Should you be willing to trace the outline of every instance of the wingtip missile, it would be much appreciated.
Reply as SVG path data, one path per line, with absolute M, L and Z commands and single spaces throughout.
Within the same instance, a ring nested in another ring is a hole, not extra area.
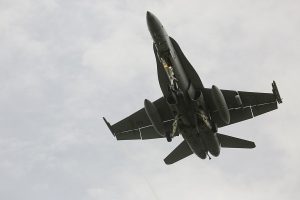
M 272 91 L 278 103 L 281 104 L 282 103 L 282 99 L 279 93 L 279 91 L 275 81 L 273 79 L 272 86 Z
M 110 130 L 113 135 L 114 137 L 115 135 L 115 134 L 112 127 L 108 121 L 107 121 L 105 117 L 103 117 L 103 119 L 106 124 Z

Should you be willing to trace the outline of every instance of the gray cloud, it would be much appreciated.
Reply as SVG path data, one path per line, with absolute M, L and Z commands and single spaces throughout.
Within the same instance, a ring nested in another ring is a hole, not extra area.
M 217 1 L 211 2 L 203 1 L 175 2 L 161 1 L 57 1 L 53 0 L 37 1 L 17 1 L 1 1 L 0 6 L 0 87 L 2 94 L 0 101 L 0 160 L 0 198 L 5 199 L 144 199 L 294 199 L 299 196 L 299 136 L 297 132 L 299 94 L 297 93 L 300 51 L 299 1 Z M 207 87 L 216 83 L 220 88 L 271 92 L 271 80 L 276 79 L 285 103 L 276 111 L 246 122 L 221 129 L 220 132 L 256 141 L 257 148 L 251 151 L 223 149 L 219 158 L 203 161 L 193 156 L 171 166 L 164 165 L 162 160 L 182 139 L 177 137 L 171 145 L 164 140 L 116 142 L 100 118 L 104 114 L 113 123 L 142 107 L 144 97 L 153 100 L 161 96 L 156 74 L 156 65 L 150 35 L 147 30 L 145 19 L 145 10 L 150 10 L 159 17 L 169 33 L 177 40 Z

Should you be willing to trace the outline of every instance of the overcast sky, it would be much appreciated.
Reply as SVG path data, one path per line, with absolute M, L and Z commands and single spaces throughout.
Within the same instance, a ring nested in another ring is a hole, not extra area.
M 297 126 L 300 122 L 299 112 L 300 58 L 300 0 L 214 1 L 166 1 L 150 0 L 146 1 L 96 0 L 43 0 L 0 0 L 0 113 L 0 199 L 48 200 L 154 200 L 210 199 L 219 200 L 267 200 L 298 199 L 300 195 L 300 149 L 299 144 L 300 134 Z M 112 124 L 142 107 L 145 98 L 154 100 L 162 96 L 157 79 L 155 58 L 152 49 L 152 41 L 146 25 L 146 10 L 153 12 L 161 21 L 169 34 L 175 38 L 198 73 L 207 88 L 214 84 L 223 89 L 271 92 L 271 80 L 276 80 L 284 103 L 275 111 L 245 122 L 220 129 L 218 132 L 255 141 L 258 148 L 248 150 L 222 149 L 220 156 L 211 160 L 202 160 L 193 155 L 169 167 L 162 161 L 182 140 L 181 136 L 169 143 L 164 139 L 141 141 L 116 141 L 101 119 L 104 115 Z

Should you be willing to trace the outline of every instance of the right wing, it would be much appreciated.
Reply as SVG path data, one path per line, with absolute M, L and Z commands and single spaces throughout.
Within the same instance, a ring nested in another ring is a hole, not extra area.
M 154 128 L 148 117 L 144 108 L 143 108 L 124 119 L 120 121 L 115 124 L 111 125 L 107 122 L 105 118 L 103 119 L 115 137 L 119 140 L 128 140 L 143 139 L 141 140 L 148 139 L 160 138 L 164 137 L 160 135 L 154 130 Z M 157 109 L 161 117 L 166 132 L 172 132 L 173 126 L 174 117 L 170 109 L 163 96 L 157 100 L 153 102 Z
M 273 110 L 277 109 L 277 102 L 280 103 L 282 102 L 275 82 L 271 85 L 273 86 L 273 93 L 269 93 L 247 92 L 243 91 L 221 90 L 223 94 L 229 110 L 230 114 L 230 122 L 228 125 L 232 124 L 249 119 Z M 216 107 L 213 102 L 211 94 L 211 88 L 205 88 L 204 93 L 205 101 L 208 106 L 212 120 L 216 123 L 218 127 L 228 126 L 223 122 L 219 115 L 218 111 Z M 240 97 L 238 101 L 237 95 Z

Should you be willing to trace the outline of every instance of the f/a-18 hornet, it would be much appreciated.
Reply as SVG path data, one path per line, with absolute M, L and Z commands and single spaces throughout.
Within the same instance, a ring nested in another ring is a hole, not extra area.
M 127 140 L 165 138 L 170 142 L 172 138 L 181 134 L 184 140 L 164 159 L 166 164 L 172 164 L 194 153 L 202 159 L 211 158 L 209 154 L 217 157 L 220 153 L 220 148 L 255 148 L 255 143 L 253 142 L 218 133 L 218 128 L 226 126 L 255 117 L 264 113 L 277 109 L 277 103 L 283 103 L 280 96 L 275 82 L 272 83 L 272 93 L 261 93 L 230 90 L 220 90 L 215 84 L 210 88 L 205 88 L 195 70 L 185 56 L 176 41 L 168 35 L 166 31 L 156 16 L 149 12 L 146 15 L 148 28 L 153 40 L 153 49 L 157 64 L 157 70 L 159 83 L 164 96 L 153 102 L 145 99 L 144 103 L 144 107 L 126 118 L 112 125 L 104 118 L 105 122 L 117 140 Z

